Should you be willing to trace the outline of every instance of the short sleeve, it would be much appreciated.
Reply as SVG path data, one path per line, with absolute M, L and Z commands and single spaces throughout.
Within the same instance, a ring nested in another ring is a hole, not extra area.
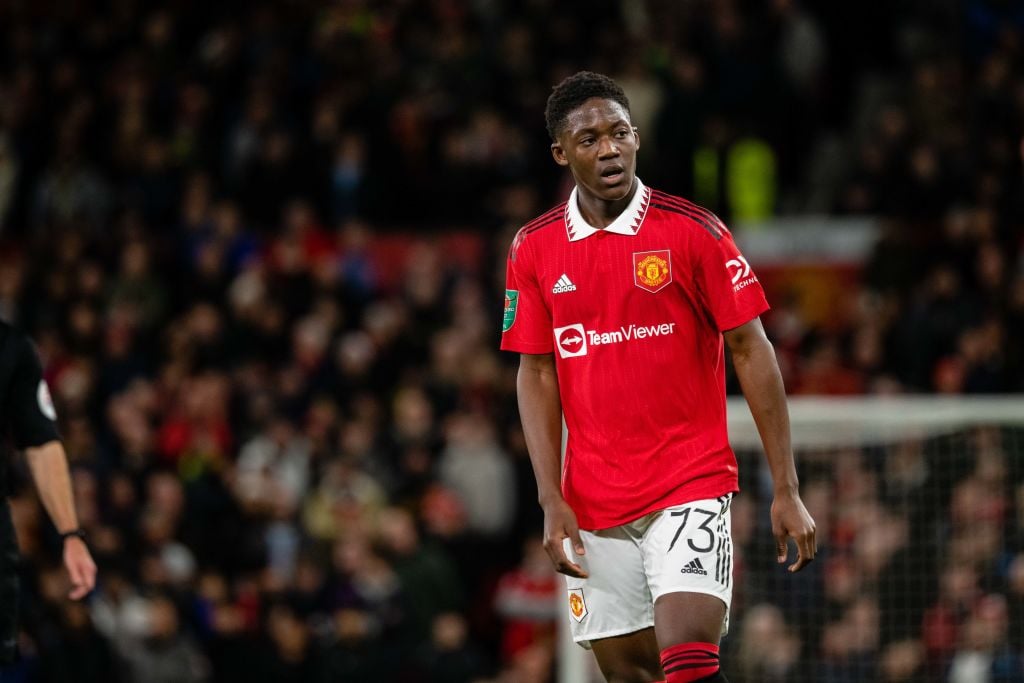
M 724 229 L 715 235 L 702 231 L 697 240 L 698 261 L 694 268 L 703 305 L 711 315 L 720 332 L 730 330 L 749 322 L 769 309 L 765 295 L 756 275 L 745 257 L 741 254 L 730 233 Z
M 532 251 L 521 232 L 516 237 L 510 249 L 506 267 L 506 278 L 501 346 L 502 350 L 531 354 L 553 353 L 551 314 L 538 286 Z
M 20 449 L 39 446 L 60 438 L 56 423 L 57 416 L 47 384 L 43 376 L 41 362 L 33 345 L 26 339 L 19 339 L 12 350 L 17 354 L 14 372 L 11 377 L 6 404 L 9 408 L 8 420 L 15 445 Z

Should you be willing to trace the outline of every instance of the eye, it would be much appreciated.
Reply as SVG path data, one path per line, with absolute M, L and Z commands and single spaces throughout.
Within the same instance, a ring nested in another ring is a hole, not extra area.
M 628 131 L 626 130 L 620 130 L 615 133 L 615 137 L 618 139 L 623 139 L 627 137 L 628 135 Z
M 594 142 L 594 138 L 588 137 L 581 140 L 580 143 L 583 146 L 589 146 L 593 144 Z

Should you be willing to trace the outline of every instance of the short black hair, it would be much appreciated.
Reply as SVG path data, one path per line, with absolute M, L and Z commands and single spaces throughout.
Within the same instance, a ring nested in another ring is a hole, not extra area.
M 554 88 L 547 101 L 545 116 L 547 130 L 552 140 L 556 140 L 564 127 L 569 113 L 591 98 L 609 99 L 618 103 L 629 113 L 630 105 L 623 89 L 612 79 L 604 75 L 588 71 L 582 71 L 566 78 Z

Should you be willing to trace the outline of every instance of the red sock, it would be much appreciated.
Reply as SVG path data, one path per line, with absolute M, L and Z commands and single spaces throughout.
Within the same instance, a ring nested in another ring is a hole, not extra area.
M 661 651 L 661 661 L 666 683 L 689 683 L 715 675 L 719 669 L 719 646 L 704 642 L 692 642 L 673 645 Z

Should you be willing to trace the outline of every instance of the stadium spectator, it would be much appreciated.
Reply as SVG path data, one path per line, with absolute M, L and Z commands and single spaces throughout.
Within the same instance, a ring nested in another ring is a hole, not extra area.
M 209 679 L 208 664 L 197 644 L 182 630 L 178 608 L 172 600 L 165 596 L 155 596 L 145 602 L 143 624 L 138 639 L 127 638 L 117 641 L 119 653 L 126 663 L 130 680 L 144 680 L 159 683 L 199 683 Z
M 495 611 L 504 621 L 501 642 L 501 655 L 503 660 L 512 662 L 521 651 L 534 645 L 553 642 L 555 634 L 559 588 L 557 577 L 551 566 L 540 536 L 531 536 L 525 541 L 522 561 L 517 567 L 506 572 L 499 580 L 495 593 Z
M 737 638 L 739 645 L 736 653 L 737 665 L 737 676 L 749 681 L 762 681 L 766 683 L 780 683 L 784 681 L 798 680 L 800 676 L 800 640 L 786 623 L 779 607 L 768 604 L 752 605 L 745 613 L 742 629 Z

